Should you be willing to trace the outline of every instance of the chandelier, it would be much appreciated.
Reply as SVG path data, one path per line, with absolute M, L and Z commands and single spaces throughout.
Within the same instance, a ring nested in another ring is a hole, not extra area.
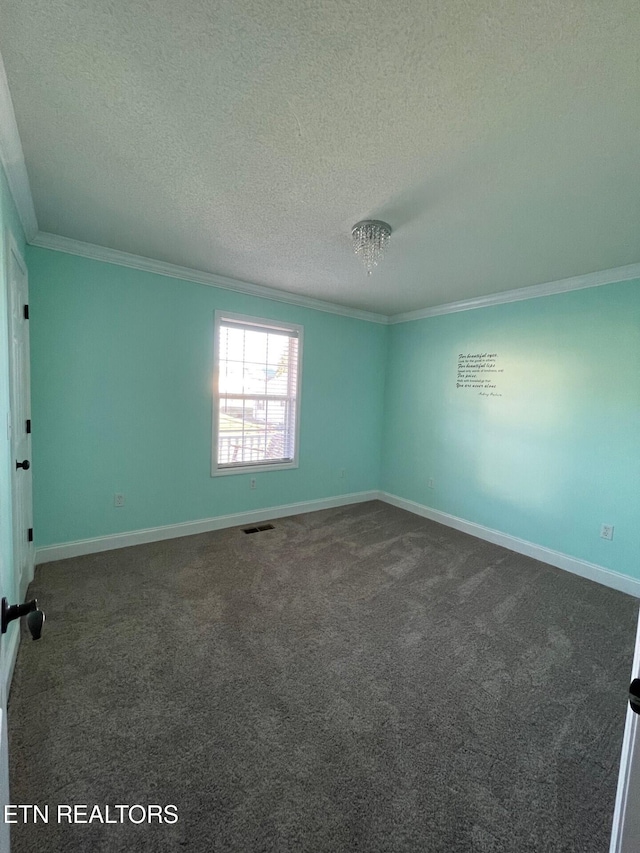
M 352 227 L 352 235 L 354 251 L 362 260 L 367 270 L 367 274 L 371 275 L 374 267 L 383 259 L 385 249 L 393 229 L 387 223 L 377 220 L 362 220 Z

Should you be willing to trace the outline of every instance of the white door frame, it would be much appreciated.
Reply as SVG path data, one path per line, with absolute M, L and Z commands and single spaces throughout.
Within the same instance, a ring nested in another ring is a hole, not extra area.
M 10 482 L 0 495 L 0 502 L 6 502 L 5 510 L 9 519 L 9 528 L 6 532 L 12 543 L 4 554 L 0 554 L 0 596 L 6 597 L 10 604 L 22 601 L 28 585 L 33 576 L 35 550 L 33 544 L 21 543 L 15 540 L 24 533 L 16 519 L 16 513 L 22 508 L 27 517 L 27 525 L 32 527 L 31 469 L 28 481 L 16 480 L 16 473 L 27 474 L 26 470 L 16 472 L 16 449 L 27 454 L 24 458 L 31 460 L 30 434 L 19 441 L 11 422 L 22 416 L 14 410 L 14 400 L 21 399 L 25 402 L 26 417 L 30 418 L 29 403 L 29 371 L 28 326 L 21 329 L 21 345 L 26 340 L 22 396 L 16 397 L 15 389 L 14 324 L 17 306 L 19 317 L 23 298 L 28 303 L 28 276 L 25 262 L 12 233 L 8 230 L 4 244 L 4 280 L 7 288 L 0 296 L 4 304 L 0 305 L 0 320 L 5 327 L 2 337 L 6 337 L 7 353 L 7 423 L 0 423 L 0 429 L 6 430 L 6 455 L 2 462 L 1 476 Z M 6 634 L 0 636 L 0 809 L 0 852 L 8 853 L 10 846 L 10 826 L 4 822 L 4 805 L 10 801 L 9 778 L 9 763 L 6 704 L 16 658 L 20 636 L 18 621 L 10 625 Z M 18 288 L 18 276 L 23 276 L 24 294 Z M 16 505 L 16 496 L 25 485 L 27 488 Z M 0 377 L 3 385 L 6 377 Z M 4 564 L 6 554 L 8 566 Z M 26 423 L 23 427 L 26 435 Z
M 627 710 L 621 757 L 610 847 L 608 853 L 636 853 L 640 848 L 640 740 L 638 733 L 639 715 L 635 713 L 627 702 Z M 640 615 L 639 617 L 631 676 L 631 680 L 640 677 Z
M 17 601 L 22 602 L 29 583 L 33 580 L 35 557 L 35 543 L 27 541 L 27 530 L 33 527 L 32 486 L 32 470 L 17 469 L 15 463 L 26 458 L 32 463 L 31 435 L 26 432 L 26 420 L 31 419 L 30 404 L 30 366 L 28 321 L 23 315 L 23 307 L 28 304 L 28 270 L 13 235 L 9 231 L 6 246 L 6 264 L 8 307 L 9 358 L 10 442 L 12 457 L 11 469 L 12 483 L 13 559 L 16 582 L 15 594 Z M 21 344 L 26 344 L 26 351 L 22 353 L 24 371 L 19 376 L 15 364 L 17 360 L 13 347 L 14 337 L 17 333 L 21 339 Z M 22 278 L 23 289 L 19 289 L 16 273 Z M 19 324 L 19 329 L 14 328 L 14 323 Z

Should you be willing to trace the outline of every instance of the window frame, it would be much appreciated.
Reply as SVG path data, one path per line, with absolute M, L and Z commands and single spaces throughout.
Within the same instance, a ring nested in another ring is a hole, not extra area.
M 211 473 L 212 477 L 280 470 L 297 469 L 299 465 L 300 420 L 301 398 L 301 385 L 303 365 L 303 325 L 221 310 L 216 310 L 214 320 L 213 396 L 212 407 L 212 452 Z M 294 441 L 294 457 L 289 461 L 270 461 L 226 464 L 222 467 L 218 461 L 218 431 L 220 402 L 219 385 L 220 351 L 220 328 L 224 320 L 255 326 L 257 331 L 269 332 L 270 329 L 281 332 L 295 332 L 298 340 L 297 374 L 296 385 Z

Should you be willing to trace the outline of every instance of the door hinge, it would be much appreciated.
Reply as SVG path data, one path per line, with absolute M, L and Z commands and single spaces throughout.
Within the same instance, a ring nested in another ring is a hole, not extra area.
M 33 529 L 32 527 L 28 529 L 28 541 L 31 542 L 33 541 Z
M 27 419 L 26 422 L 26 433 L 29 434 L 31 433 L 31 419 Z
M 27 320 L 29 319 L 29 304 L 24 304 L 23 309 L 24 319 Z

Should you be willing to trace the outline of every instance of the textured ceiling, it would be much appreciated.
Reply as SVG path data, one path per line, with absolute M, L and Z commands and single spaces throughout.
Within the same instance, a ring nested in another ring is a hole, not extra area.
M 343 0 L 0 0 L 0 43 L 23 146 L 40 230 L 357 308 L 393 314 L 640 262 L 640 5 L 637 0 L 414 0 L 354 2 Z M 394 230 L 386 260 L 369 279 L 350 247 L 350 228 L 358 219 L 385 218 Z

